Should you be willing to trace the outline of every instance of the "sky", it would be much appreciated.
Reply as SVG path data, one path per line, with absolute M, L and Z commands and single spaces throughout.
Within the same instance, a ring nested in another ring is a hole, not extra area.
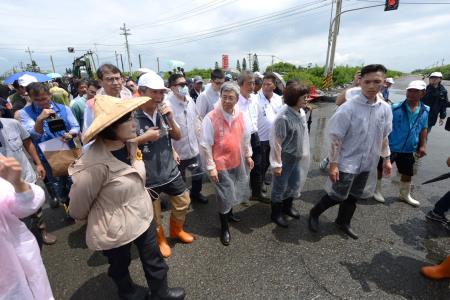
M 0 75 L 31 60 L 25 49 L 30 46 L 32 57 L 43 70 L 53 70 L 49 56 L 53 57 L 56 72 L 64 73 L 66 67 L 71 67 L 74 58 L 83 55 L 89 48 L 97 54 L 99 63 L 116 63 L 115 51 L 122 55 L 126 72 L 128 67 L 124 36 L 120 35 L 123 24 L 130 29 L 128 38 L 133 71 L 139 68 L 139 53 L 141 57 L 142 66 L 156 70 L 159 56 L 160 70 L 169 70 L 168 60 L 177 60 L 185 62 L 185 69 L 214 67 L 216 61 L 221 62 L 222 53 L 229 55 L 230 66 L 234 68 L 238 59 L 248 58 L 248 53 L 256 53 L 262 69 L 271 63 L 283 61 L 304 66 L 310 64 L 325 65 L 326 53 L 332 0 L 173 0 L 169 1 L 141 0 L 120 1 L 114 0 L 41 1 L 24 0 L 8 1 L 2 0 L 0 15 Z M 400 0 L 399 10 L 384 12 L 383 6 L 342 13 L 337 45 L 335 64 L 340 65 L 357 65 L 373 63 L 382 63 L 389 69 L 407 72 L 439 63 L 450 64 L 450 0 Z M 360 7 L 383 4 L 384 0 L 343 0 L 343 11 Z M 419 2 L 449 3 L 445 5 L 434 4 L 420 5 L 406 4 Z M 68 53 L 67 47 L 75 47 L 75 53 Z

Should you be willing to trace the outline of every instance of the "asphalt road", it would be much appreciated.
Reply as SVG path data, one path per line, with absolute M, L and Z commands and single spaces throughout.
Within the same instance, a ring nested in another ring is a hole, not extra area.
M 318 107 L 313 113 L 313 125 L 310 137 L 313 160 L 301 198 L 294 205 L 301 213 L 301 220 L 291 220 L 288 229 L 279 228 L 269 221 L 270 206 L 252 201 L 250 207 L 238 207 L 234 210 L 242 216 L 242 222 L 231 226 L 231 246 L 223 247 L 219 240 L 219 220 L 216 212 L 214 194 L 210 184 L 205 184 L 204 191 L 210 201 L 209 205 L 193 204 L 187 218 L 187 229 L 196 235 L 196 241 L 191 246 L 173 242 L 173 255 L 166 261 L 170 267 L 169 282 L 171 286 L 184 286 L 187 292 L 187 299 L 450 299 L 449 280 L 434 282 L 422 277 L 419 272 L 421 266 L 438 262 L 450 253 L 450 233 L 440 226 L 426 221 L 425 215 L 439 198 L 449 189 L 449 180 L 422 186 L 420 182 L 449 171 L 444 161 L 450 154 L 450 134 L 441 127 L 434 128 L 429 139 L 428 154 L 423 160 L 418 175 L 413 178 L 414 185 L 413 196 L 423 204 L 417 209 L 397 200 L 399 177 L 394 176 L 383 181 L 384 194 L 387 200 L 384 205 L 371 200 L 359 201 L 352 225 L 361 238 L 355 241 L 345 237 L 335 227 L 333 221 L 337 214 L 337 207 L 332 208 L 321 217 L 322 230 L 320 234 L 311 234 L 306 227 L 309 209 L 324 195 L 323 185 L 327 176 L 318 169 L 318 163 L 325 154 L 326 142 L 324 138 L 324 130 L 328 119 L 334 110 L 334 104 L 318 103 Z M 94 252 L 86 248 L 84 226 L 65 223 L 62 208 L 54 210 L 46 208 L 44 212 L 49 224 L 49 228 L 59 239 L 56 245 L 44 247 L 43 258 L 56 299 L 118 299 L 113 283 L 106 275 L 107 261 L 100 252 Z M 145 280 L 136 249 L 134 248 L 130 270 L 135 281 L 145 287 Z M 399 81 L 394 87 L 399 99 L 406 82 L 412 78 L 407 78 Z M 167 211 L 163 220 L 167 226 L 168 218 Z

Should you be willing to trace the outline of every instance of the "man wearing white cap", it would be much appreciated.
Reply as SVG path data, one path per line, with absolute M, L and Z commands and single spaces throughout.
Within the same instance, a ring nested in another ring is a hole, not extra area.
M 441 72 L 432 72 L 429 77 L 429 84 L 426 88 L 426 92 L 422 102 L 430 107 L 428 123 L 428 132 L 430 132 L 432 127 L 436 124 L 439 115 L 439 126 L 442 126 L 446 117 L 446 109 L 448 102 L 448 93 L 444 86 L 441 83 L 443 76 Z
M 189 243 L 193 242 L 194 238 L 190 233 L 185 232 L 183 228 L 187 212 L 190 202 L 190 196 L 186 185 L 182 178 L 178 165 L 174 158 L 172 140 L 180 140 L 181 136 L 181 131 L 179 126 L 175 120 L 173 110 L 164 100 L 164 96 L 167 91 L 162 78 L 154 72 L 148 72 L 140 77 L 138 84 L 140 94 L 151 98 L 151 100 L 142 105 L 136 114 L 138 136 L 135 140 L 138 144 L 142 152 L 146 170 L 147 170 L 146 182 L 146 186 L 151 192 L 157 228 L 157 239 L 161 253 L 165 257 L 171 256 L 171 250 L 166 240 L 162 225 L 161 216 L 161 207 L 159 194 L 163 192 L 169 195 L 171 204 L 170 231 L 170 237 L 178 239 L 185 243 Z
M 389 88 L 395 83 L 393 79 L 393 78 L 390 77 L 385 79 L 384 86 L 381 92 L 385 101 L 388 101 L 386 102 L 391 103 L 390 99 L 389 98 Z
M 409 83 L 406 92 L 406 100 L 402 102 L 392 105 L 393 123 L 393 129 L 389 137 L 389 146 L 391 150 L 391 161 L 396 163 L 398 170 L 401 175 L 400 186 L 400 200 L 405 202 L 413 206 L 419 206 L 420 202 L 411 197 L 411 179 L 415 172 L 415 164 L 416 160 L 426 155 L 426 146 L 429 110 L 430 111 L 429 107 L 422 103 L 421 100 L 425 94 L 426 84 L 423 80 L 416 80 Z
M 26 90 L 26 87 L 30 84 L 34 82 L 38 82 L 36 78 L 30 75 L 26 74 L 25 74 L 18 78 L 19 79 L 13 83 L 14 88 L 16 89 L 16 93 L 15 93 L 8 98 L 8 101 L 11 103 L 12 107 L 12 112 L 14 113 L 22 108 L 31 102 L 31 101 Z

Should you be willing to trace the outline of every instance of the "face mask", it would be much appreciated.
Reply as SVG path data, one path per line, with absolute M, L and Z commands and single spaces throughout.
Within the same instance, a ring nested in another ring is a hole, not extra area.
M 185 87 L 178 87 L 178 91 L 180 95 L 184 96 L 188 95 L 189 91 L 187 86 L 183 86 Z

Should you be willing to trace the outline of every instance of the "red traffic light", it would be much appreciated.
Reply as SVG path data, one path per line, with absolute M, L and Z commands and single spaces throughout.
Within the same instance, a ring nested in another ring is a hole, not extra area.
M 385 4 L 385 8 L 384 10 L 386 11 L 397 10 L 399 5 L 400 0 L 386 0 Z

